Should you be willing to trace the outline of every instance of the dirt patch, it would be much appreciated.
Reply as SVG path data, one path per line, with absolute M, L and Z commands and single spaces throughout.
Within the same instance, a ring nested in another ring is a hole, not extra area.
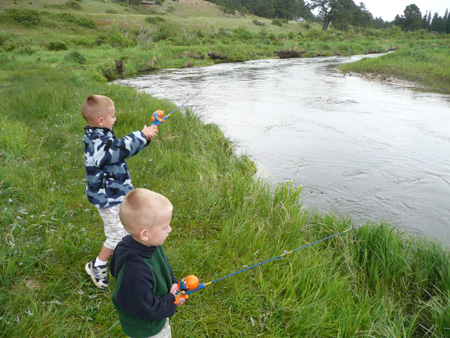
M 374 81 L 382 83 L 386 83 L 398 85 L 408 87 L 419 87 L 415 82 L 409 81 L 397 78 L 392 76 L 388 76 L 383 74 L 369 73 L 360 73 L 350 72 L 345 75 L 350 76 L 354 76 L 361 77 L 367 80 Z

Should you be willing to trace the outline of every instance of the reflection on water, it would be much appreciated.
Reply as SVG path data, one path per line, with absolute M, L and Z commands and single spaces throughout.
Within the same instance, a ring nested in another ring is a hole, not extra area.
M 292 180 L 294 184 L 303 186 L 302 203 L 305 208 L 313 207 L 320 212 L 332 211 L 351 216 L 354 221 L 361 223 L 371 220 L 387 220 L 402 229 L 441 240 L 450 247 L 450 96 L 416 90 L 403 84 L 373 82 L 354 76 L 344 76 L 335 67 L 340 64 L 360 59 L 362 56 L 343 57 L 278 60 L 261 60 L 235 64 L 221 64 L 209 67 L 165 71 L 120 82 L 161 98 L 166 98 L 179 105 L 201 89 L 201 93 L 186 104 L 207 123 L 216 123 L 236 146 L 239 152 L 248 154 L 258 165 L 259 173 L 275 184 Z M 219 76 L 217 80 L 205 88 L 207 84 Z

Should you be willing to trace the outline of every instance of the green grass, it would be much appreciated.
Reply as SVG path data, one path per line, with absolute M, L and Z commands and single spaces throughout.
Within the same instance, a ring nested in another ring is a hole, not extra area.
M 362 53 L 366 51 L 430 44 L 443 45 L 447 37 L 385 31 L 379 32 L 321 32 L 317 27 L 294 23 L 280 27 L 260 18 L 264 26 L 255 25 L 250 18 L 225 17 L 220 10 L 207 9 L 208 21 L 203 16 L 175 17 L 171 12 L 195 13 L 196 8 L 176 9 L 181 3 L 169 3 L 174 9 L 158 8 L 158 12 L 103 2 L 82 0 L 82 10 L 66 9 L 64 1 L 18 1 L 0 3 L 1 16 L 9 7 L 39 10 L 40 23 L 32 27 L 7 20 L 0 21 L 0 210 L 0 332 L 6 337 L 123 337 L 110 297 L 113 289 L 97 290 L 84 271 L 84 264 L 98 254 L 103 242 L 102 222 L 96 210 L 85 197 L 81 105 L 85 97 L 95 93 L 112 97 L 117 110 L 115 132 L 120 137 L 149 123 L 150 114 L 157 109 L 172 111 L 176 105 L 127 88 L 107 83 L 107 78 L 117 77 L 116 61 L 124 61 L 125 76 L 161 68 L 212 65 L 208 53 L 219 52 L 230 60 L 271 57 L 280 49 L 306 51 L 303 56 Z M 207 282 L 354 226 L 353 231 L 213 284 L 191 296 L 171 320 L 174 337 L 440 337 L 448 337 L 450 325 L 450 263 L 448 250 L 428 241 L 411 237 L 384 223 L 354 224 L 350 219 L 304 211 L 299 203 L 302 188 L 281 184 L 273 191 L 266 181 L 254 179 L 255 165 L 245 156 L 236 156 L 230 143 L 216 125 L 202 123 L 193 111 L 172 115 L 149 147 L 128 161 L 134 185 L 151 189 L 166 195 L 174 205 L 173 230 L 164 246 L 177 277 L 193 274 Z M 96 21 L 96 27 L 91 29 L 77 24 L 83 18 Z M 149 39 L 159 30 L 170 37 L 157 42 Z M 63 42 L 67 50 L 49 50 L 50 42 Z M 161 17 L 155 24 L 146 22 L 147 17 Z M 161 22 L 179 26 L 175 33 Z M 437 58 L 445 48 L 434 49 Z
M 370 59 L 363 59 L 358 62 L 341 66 L 340 69 L 344 72 L 356 72 L 366 74 L 381 74 L 384 78 L 393 77 L 402 79 L 417 83 L 423 87 L 446 93 L 450 93 L 450 48 L 448 44 L 447 46 L 431 47 L 416 47 L 408 49 L 402 49 L 378 58 Z

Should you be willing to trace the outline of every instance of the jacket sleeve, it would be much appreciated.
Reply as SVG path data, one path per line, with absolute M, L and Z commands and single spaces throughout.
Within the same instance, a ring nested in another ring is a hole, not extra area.
M 108 137 L 104 137 L 95 141 L 94 146 L 93 158 L 95 166 L 99 167 L 123 161 L 123 160 L 136 154 L 144 148 L 150 143 L 141 131 L 136 131 L 122 138 Z
M 176 310 L 175 299 L 174 295 L 169 292 L 165 295 L 161 297 L 153 295 L 152 290 L 154 281 L 152 272 L 145 263 L 134 260 L 129 260 L 125 266 L 121 284 L 116 299 L 117 303 L 123 310 L 131 315 L 150 320 L 157 320 L 167 318 L 173 316 Z
M 174 274 L 171 266 L 170 265 L 169 263 L 170 272 L 173 285 L 174 283 L 178 283 L 178 280 Z

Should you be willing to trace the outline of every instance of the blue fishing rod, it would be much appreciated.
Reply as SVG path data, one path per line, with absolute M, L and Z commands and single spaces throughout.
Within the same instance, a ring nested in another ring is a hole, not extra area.
M 205 85 L 202 89 L 198 90 L 195 94 L 191 96 L 185 101 L 166 116 L 164 116 L 164 112 L 162 110 L 158 110 L 153 113 L 151 119 L 152 123 L 152 127 L 154 125 L 159 126 L 162 122 L 166 122 L 167 118 L 171 116 L 171 115 L 182 107 L 188 102 L 195 97 L 201 92 L 205 89 L 211 84 L 216 81 L 219 77 L 223 75 L 224 74 L 219 74 L 219 75 Z
M 353 229 L 348 227 L 348 229 L 332 235 L 290 251 L 286 251 L 282 254 L 259 263 L 253 265 L 233 273 L 227 275 L 209 282 L 199 284 L 199 281 L 197 277 L 193 275 L 190 275 L 181 279 L 178 285 L 179 292 L 176 297 L 175 304 L 178 304 L 178 298 L 182 297 L 183 298 L 187 299 L 190 294 L 199 290 L 203 289 L 207 286 L 222 280 L 238 274 L 256 267 L 272 261 L 286 256 L 293 253 L 324 241 L 341 235 Z

